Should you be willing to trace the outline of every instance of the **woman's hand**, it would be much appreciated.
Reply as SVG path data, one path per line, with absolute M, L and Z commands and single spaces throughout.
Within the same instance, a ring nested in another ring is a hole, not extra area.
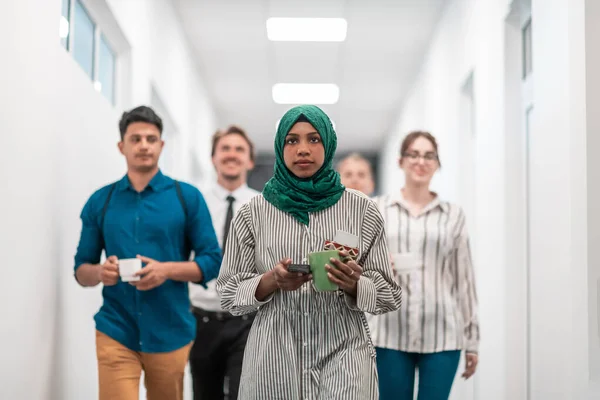
M 478 355 L 475 353 L 470 353 L 466 352 L 465 355 L 465 370 L 462 376 L 465 380 L 468 379 L 475 373 L 478 362 Z
M 283 259 L 271 270 L 265 273 L 262 277 L 256 289 L 255 296 L 258 301 L 263 301 L 278 289 L 289 291 L 295 290 L 302 286 L 306 282 L 312 279 L 312 274 L 304 274 L 289 272 L 288 267 L 291 263 L 291 259 Z
M 293 273 L 288 271 L 288 267 L 291 263 L 292 260 L 288 258 L 282 260 L 277 264 L 273 270 L 274 278 L 278 288 L 282 290 L 291 291 L 295 290 L 299 288 L 306 282 L 310 281 L 312 278 L 312 274 Z
M 330 281 L 338 285 L 343 290 L 354 297 L 357 297 L 357 284 L 362 273 L 362 267 L 352 260 L 351 260 L 346 263 L 336 259 L 332 258 L 330 260 L 334 267 L 328 264 L 325 267 L 328 272 L 328 277 Z M 348 253 L 344 251 L 340 251 L 339 253 L 342 259 L 348 257 Z

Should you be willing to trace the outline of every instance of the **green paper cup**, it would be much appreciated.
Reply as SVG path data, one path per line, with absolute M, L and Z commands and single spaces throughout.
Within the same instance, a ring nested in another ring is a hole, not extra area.
M 340 260 L 339 252 L 336 250 L 329 250 L 325 251 L 309 253 L 308 258 L 311 272 L 313 276 L 314 288 L 319 291 L 333 291 L 338 290 L 338 286 L 329 280 L 325 267 L 326 263 L 335 268 L 335 266 L 331 263 L 330 259 L 333 258 Z

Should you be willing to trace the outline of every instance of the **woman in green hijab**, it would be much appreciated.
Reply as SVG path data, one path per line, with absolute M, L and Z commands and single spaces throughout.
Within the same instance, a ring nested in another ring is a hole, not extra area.
M 272 179 L 266 184 L 262 194 L 243 206 L 233 219 L 217 284 L 223 308 L 236 316 L 258 311 L 246 344 L 238 399 L 283 399 L 287 400 L 316 399 L 372 400 L 379 399 L 375 355 L 364 313 L 379 314 L 397 310 L 401 302 L 401 289 L 394 281 L 389 263 L 382 216 L 372 201 L 359 192 L 344 188 L 332 166 L 337 144 L 336 134 L 327 115 L 319 107 L 307 105 L 292 108 L 281 119 L 275 138 L 276 162 Z M 316 262 L 315 253 L 326 249 L 339 249 L 325 266 Z

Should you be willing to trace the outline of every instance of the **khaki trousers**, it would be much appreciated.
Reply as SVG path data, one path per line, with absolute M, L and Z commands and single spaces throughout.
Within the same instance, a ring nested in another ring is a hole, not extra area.
M 162 353 L 146 353 L 133 351 L 103 333 L 96 331 L 96 344 L 99 378 L 99 400 L 138 400 L 140 379 L 142 370 L 145 374 L 145 384 L 148 400 L 183 400 L 183 389 L 184 373 L 192 343 L 174 351 Z

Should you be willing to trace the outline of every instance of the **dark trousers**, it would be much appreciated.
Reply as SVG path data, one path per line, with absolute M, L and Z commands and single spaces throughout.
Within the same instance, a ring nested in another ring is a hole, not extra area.
M 224 312 L 209 312 L 194 307 L 193 312 L 197 321 L 197 332 L 195 341 L 190 353 L 190 366 L 193 383 L 194 400 L 237 400 L 238 393 L 245 345 L 254 318 L 254 314 L 236 317 Z

